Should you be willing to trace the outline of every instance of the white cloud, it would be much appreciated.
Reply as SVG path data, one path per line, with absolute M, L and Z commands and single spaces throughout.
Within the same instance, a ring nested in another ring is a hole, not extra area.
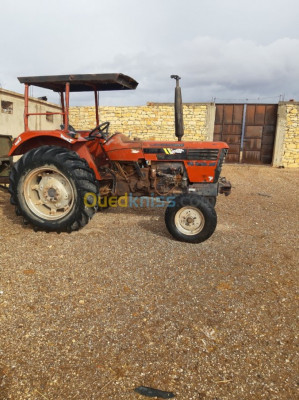
M 179 46 L 175 50 L 171 49 L 163 53 L 147 54 L 143 53 L 119 56 L 110 63 L 105 64 L 105 70 L 117 64 L 122 66 L 124 71 L 140 81 L 138 101 L 172 101 L 174 83 L 169 80 L 170 74 L 176 73 L 182 76 L 181 85 L 183 89 L 183 101 L 191 102 L 209 101 L 213 98 L 237 99 L 273 97 L 273 101 L 277 100 L 281 94 L 292 97 L 299 93 L 299 51 L 299 39 L 280 39 L 266 45 L 262 45 L 252 41 L 240 39 L 227 41 L 208 37 L 196 37 L 190 41 L 186 41 Z M 110 94 L 105 94 L 106 101 L 113 101 Z M 135 95 L 130 95 L 130 101 L 134 101 Z
M 1 49 L 0 84 L 5 88 L 18 91 L 24 90 L 15 77 L 30 75 L 49 75 L 75 73 L 121 72 L 130 75 L 141 83 L 136 91 L 117 93 L 102 93 L 101 104 L 143 104 L 147 101 L 173 101 L 174 82 L 168 77 L 175 73 L 182 76 L 183 100 L 188 102 L 209 101 L 213 98 L 252 98 L 274 96 L 285 93 L 287 97 L 299 98 L 298 74 L 299 42 L 297 17 L 299 9 L 298 0 L 265 0 L 261 1 L 255 0 L 200 0 L 152 0 L 148 3 L 137 0 L 91 0 L 87 3 L 82 0 L 12 0 L 1 6 L 0 45 Z M 76 100 L 86 102 L 91 96 L 75 96 Z M 38 89 L 34 89 L 35 96 L 43 94 Z

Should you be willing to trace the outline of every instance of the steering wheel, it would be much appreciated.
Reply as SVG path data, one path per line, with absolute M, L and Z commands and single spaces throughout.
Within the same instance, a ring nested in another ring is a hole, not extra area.
M 104 122 L 99 125 L 89 132 L 89 137 L 94 137 L 98 135 L 99 135 L 106 140 L 108 137 L 108 133 L 110 122 Z M 98 133 L 94 134 L 94 133 L 98 131 Z

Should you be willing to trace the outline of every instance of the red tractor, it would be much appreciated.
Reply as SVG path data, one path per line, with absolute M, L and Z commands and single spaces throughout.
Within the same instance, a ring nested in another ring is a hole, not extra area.
M 216 228 L 217 216 L 214 207 L 218 193 L 230 194 L 230 183 L 220 176 L 222 165 L 228 150 L 228 144 L 221 142 L 181 142 L 183 133 L 181 96 L 178 76 L 173 76 L 176 80 L 175 120 L 177 141 L 153 141 L 133 140 L 120 133 L 109 134 L 109 122 L 99 123 L 98 110 L 98 91 L 135 89 L 138 84 L 134 79 L 122 74 L 93 74 L 91 75 L 75 75 L 28 77 L 18 78 L 20 82 L 25 84 L 25 131 L 14 140 L 9 156 L 23 155 L 13 166 L 10 175 L 10 186 L 11 202 L 16 208 L 16 213 L 21 216 L 37 230 L 63 232 L 72 232 L 84 227 L 98 209 L 117 204 L 120 198 L 124 201 L 138 197 L 147 197 L 154 201 L 166 201 L 165 221 L 168 231 L 178 240 L 194 243 L 202 242 L 210 237 Z M 46 131 L 35 131 L 29 130 L 28 94 L 30 85 L 53 90 L 61 95 L 63 125 L 60 130 Z M 83 91 L 93 91 L 95 95 L 95 105 L 96 127 L 90 131 L 77 131 L 69 125 L 69 93 Z

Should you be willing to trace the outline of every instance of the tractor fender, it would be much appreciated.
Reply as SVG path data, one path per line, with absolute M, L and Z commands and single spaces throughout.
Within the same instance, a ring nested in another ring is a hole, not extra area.
M 58 131 L 28 131 L 21 134 L 15 139 L 10 150 L 8 154 L 10 156 L 16 156 L 21 155 L 27 152 L 32 149 L 45 145 L 50 145 L 67 148 L 76 152 L 77 152 L 80 157 L 86 160 L 90 168 L 94 171 L 96 179 L 100 180 L 101 179 L 100 175 L 93 158 L 89 151 L 87 146 L 87 142 L 84 138 L 80 137 L 76 138 L 72 138 L 62 131 L 56 130 Z
M 68 136 L 62 131 L 57 130 L 55 131 L 28 131 L 24 132 L 17 137 L 13 142 L 9 155 L 14 156 L 23 154 L 32 149 L 44 145 L 56 145 L 64 147 L 69 147 L 69 144 L 73 144 L 79 141 L 84 139 L 80 138 L 76 139 Z

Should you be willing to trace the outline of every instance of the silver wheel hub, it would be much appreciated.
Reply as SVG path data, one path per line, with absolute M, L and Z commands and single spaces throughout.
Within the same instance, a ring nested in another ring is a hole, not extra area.
M 50 175 L 42 175 L 41 180 L 36 190 L 38 191 L 40 199 L 45 203 L 49 202 L 57 208 L 65 208 L 68 204 L 69 198 L 71 194 L 68 187 L 66 185 L 66 181 L 58 174 L 55 173 Z
M 27 205 L 34 214 L 48 220 L 53 220 L 61 218 L 69 213 L 74 202 L 74 193 L 71 183 L 67 177 L 54 166 L 50 166 L 48 167 L 42 167 L 31 171 L 25 178 L 23 187 L 24 197 Z
M 199 233 L 203 228 L 205 223 L 205 219 L 203 214 L 198 208 L 190 206 L 185 206 L 178 210 L 175 216 L 175 224 L 178 230 L 182 233 L 188 235 L 195 235 Z

